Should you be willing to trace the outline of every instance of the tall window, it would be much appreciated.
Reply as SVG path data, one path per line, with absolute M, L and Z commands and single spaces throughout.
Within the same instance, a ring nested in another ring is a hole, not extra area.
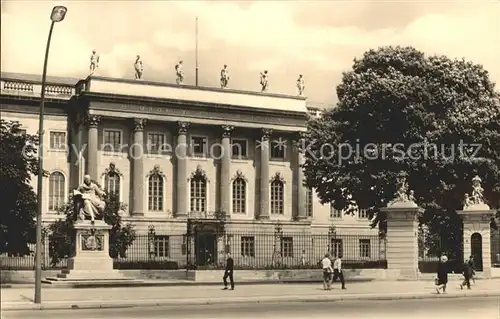
M 165 151 L 163 148 L 165 145 L 165 135 L 162 133 L 148 133 L 148 141 L 147 148 L 148 146 L 148 151 L 158 153 Z
M 203 156 L 207 154 L 207 146 L 208 148 L 207 138 L 202 136 L 191 136 L 191 154 L 194 156 Z
M 240 139 L 234 138 L 236 139 L 232 139 L 232 157 L 234 158 L 238 158 L 247 157 L 247 140 L 245 139 Z
M 331 249 L 331 253 L 334 254 L 335 257 L 339 257 L 339 256 L 343 255 L 343 240 L 338 238 L 332 238 L 330 239 Z
M 246 257 L 255 257 L 255 237 L 251 236 L 244 236 L 242 237 L 241 238 L 241 256 Z
M 106 130 L 108 129 L 104 130 L 104 141 L 103 150 L 107 152 L 120 152 L 122 144 L 122 140 L 121 131 L 117 130 Z
M 163 211 L 164 199 L 164 174 L 160 171 L 159 166 L 155 166 L 152 171 L 150 171 L 148 178 L 148 211 Z
M 233 181 L 232 186 L 232 212 L 238 214 L 246 214 L 246 181 L 239 170 L 236 177 Z
M 282 237 L 280 242 L 281 254 L 282 257 L 289 257 L 293 258 L 294 253 L 293 244 L 293 237 Z
M 207 208 L 207 179 L 205 173 L 199 166 L 196 171 L 192 174 L 190 182 L 190 212 L 206 212 Z
M 334 205 L 332 202 L 330 205 L 330 218 L 335 219 L 342 219 L 342 210 L 335 209 Z
M 154 238 L 154 253 L 155 257 L 170 257 L 170 245 L 169 236 L 165 235 L 156 235 Z
M 279 138 L 279 139 L 271 141 L 270 144 L 270 154 L 272 159 L 284 159 L 285 157 L 285 151 L 286 149 L 287 141 L 282 139 L 283 138 Z
M 307 216 L 309 217 L 313 217 L 313 190 L 309 188 L 307 188 L 306 204 Z
M 57 211 L 64 206 L 65 198 L 65 178 L 63 174 L 59 172 L 52 172 L 49 177 L 49 211 Z
M 50 149 L 55 150 L 65 150 L 66 146 L 66 133 L 64 132 L 50 132 Z
M 371 246 L 370 239 L 360 239 L 359 241 L 359 245 L 360 257 L 365 258 L 370 258 L 371 256 Z
M 104 187 L 107 194 L 114 194 L 118 196 L 120 195 L 120 173 L 116 167 L 114 163 L 110 163 L 109 168 L 105 170 L 104 177 Z
M 270 200 L 271 210 L 271 214 L 278 215 L 283 215 L 284 213 L 284 183 L 279 174 L 279 172 L 271 182 L 271 190 L 270 194 L 271 198 Z

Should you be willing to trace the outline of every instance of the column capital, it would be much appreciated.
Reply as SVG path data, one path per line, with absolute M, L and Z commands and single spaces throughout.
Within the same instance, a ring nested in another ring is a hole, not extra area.
M 264 140 L 268 140 L 271 135 L 272 135 L 273 131 L 271 129 L 263 128 L 261 130 L 261 139 Z
M 180 135 L 187 134 L 188 129 L 191 123 L 187 122 L 178 121 L 177 124 L 178 134 Z
M 88 128 L 97 128 L 99 123 L 101 120 L 101 116 L 96 115 L 92 114 L 87 114 L 84 121 Z
M 229 138 L 231 135 L 234 129 L 234 126 L 226 125 L 222 125 L 222 137 L 225 138 Z
M 143 131 L 147 122 L 147 119 L 141 118 L 134 118 L 133 122 L 134 128 L 134 132 L 141 131 Z

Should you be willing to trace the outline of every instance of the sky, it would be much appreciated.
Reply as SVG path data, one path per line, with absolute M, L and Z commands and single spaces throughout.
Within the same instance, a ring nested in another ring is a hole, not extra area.
M 445 54 L 453 58 L 465 58 L 481 64 L 489 71 L 493 81 L 500 83 L 500 0 L 451 1 L 235 1 L 97 1 L 43 1 L 13 0 L 1 2 L 1 71 L 41 74 L 46 41 L 50 23 L 49 16 L 54 5 L 64 5 L 69 9 L 65 20 L 54 27 L 47 75 L 85 78 L 88 74 L 91 51 L 95 48 L 101 56 L 98 75 L 125 78 L 134 78 L 133 65 L 136 55 L 140 55 L 144 64 L 144 80 L 175 83 L 174 65 L 180 60 L 184 60 L 185 84 L 194 84 L 195 78 L 196 17 L 198 16 L 198 43 L 199 85 L 218 87 L 220 70 L 227 63 L 231 79 L 228 87 L 241 90 L 260 91 L 259 75 L 262 70 L 269 70 L 269 93 L 297 94 L 296 81 L 299 73 L 303 74 L 306 82 L 305 94 L 309 101 L 330 105 L 336 102 L 335 88 L 341 80 L 342 72 L 349 70 L 355 57 L 361 57 L 366 50 L 387 45 L 410 45 L 429 54 Z

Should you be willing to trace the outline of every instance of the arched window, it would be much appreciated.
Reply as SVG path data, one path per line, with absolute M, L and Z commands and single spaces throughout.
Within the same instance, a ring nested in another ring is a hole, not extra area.
M 57 211 L 63 207 L 65 202 L 65 178 L 63 174 L 59 172 L 54 172 L 49 175 L 49 211 Z
M 104 175 L 104 189 L 107 194 L 114 194 L 118 196 L 120 196 L 120 187 L 121 177 L 122 175 L 116 167 L 114 163 L 110 163 L 108 168 L 105 171 L 103 175 Z
M 270 200 L 271 209 L 270 213 L 274 215 L 284 215 L 284 180 L 278 172 L 271 181 Z
M 202 170 L 201 166 L 198 166 L 195 172 L 192 173 L 190 181 L 190 212 L 207 212 L 207 182 L 206 173 Z
M 237 171 L 232 183 L 232 213 L 239 214 L 246 214 L 246 189 L 247 181 L 243 175 L 241 171 Z
M 165 176 L 160 170 L 159 166 L 157 165 L 148 173 L 148 211 L 163 211 L 164 205 L 164 180 Z

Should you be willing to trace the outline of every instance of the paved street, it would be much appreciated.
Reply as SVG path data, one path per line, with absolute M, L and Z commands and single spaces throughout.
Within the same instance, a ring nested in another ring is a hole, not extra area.
M 212 318 L 283 318 L 339 318 L 343 317 L 362 318 L 380 318 L 381 314 L 386 318 L 426 318 L 430 317 L 453 318 L 500 318 L 500 300 L 497 296 L 487 298 L 466 298 L 423 300 L 368 301 L 316 302 L 265 303 L 259 304 L 241 304 L 229 306 L 223 305 L 183 306 L 112 309 L 72 310 L 12 311 L 2 314 L 3 319 L 31 319 L 40 318 L 61 319 L 65 318 L 84 319 L 127 318 Z

